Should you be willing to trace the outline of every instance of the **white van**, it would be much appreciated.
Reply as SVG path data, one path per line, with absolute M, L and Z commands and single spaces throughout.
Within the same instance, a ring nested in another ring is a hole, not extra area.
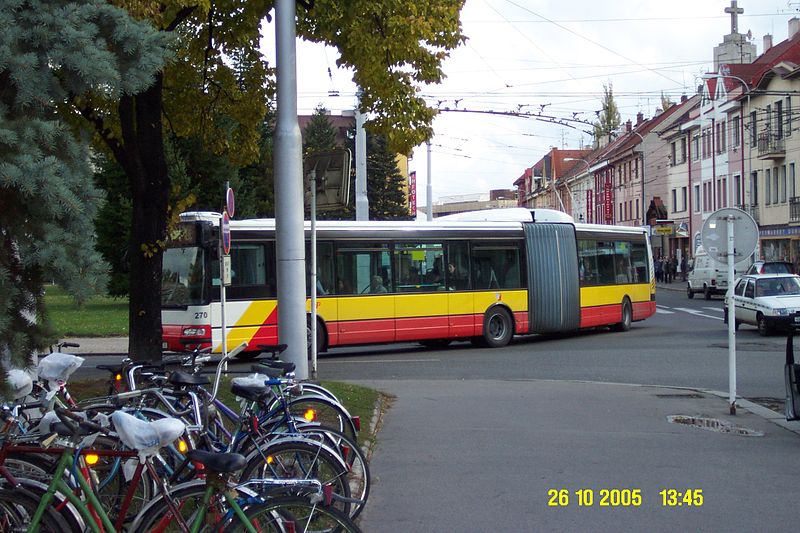
M 728 287 L 728 274 L 727 265 L 715 262 L 702 248 L 699 248 L 694 260 L 693 269 L 688 273 L 687 280 L 687 295 L 689 299 L 693 298 L 695 293 L 703 293 L 706 300 L 710 300 L 712 295 L 717 294 L 724 295 Z M 751 262 L 750 258 L 734 264 L 734 278 L 737 279 L 745 273 Z

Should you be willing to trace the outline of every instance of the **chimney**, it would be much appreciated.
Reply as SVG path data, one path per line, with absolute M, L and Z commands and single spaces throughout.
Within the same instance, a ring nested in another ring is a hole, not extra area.
M 800 30 L 800 20 L 796 17 L 792 17 L 788 22 L 788 38 L 793 39 L 795 35 L 797 35 Z
M 626 132 L 631 132 L 632 130 L 632 125 L 631 120 L 628 120 L 625 125 L 626 125 Z
M 769 34 L 765 34 L 763 38 L 763 49 L 762 54 L 771 49 L 773 45 L 772 37 L 773 36 Z
M 643 113 L 638 111 L 637 116 L 636 126 L 639 126 L 644 120 Z

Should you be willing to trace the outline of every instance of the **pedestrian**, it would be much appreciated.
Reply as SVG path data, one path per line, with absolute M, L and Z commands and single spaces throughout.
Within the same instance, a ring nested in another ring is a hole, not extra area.
M 682 277 L 682 281 L 687 281 L 687 269 L 688 265 L 687 262 L 686 255 L 685 252 L 682 256 L 680 264 L 680 268 Z
M 663 260 L 660 255 L 655 262 L 655 271 L 656 281 L 660 283 L 663 282 L 664 276 L 663 266 L 664 266 Z

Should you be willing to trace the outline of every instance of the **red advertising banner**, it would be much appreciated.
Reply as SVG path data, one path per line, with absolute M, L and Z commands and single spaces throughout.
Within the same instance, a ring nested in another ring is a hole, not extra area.
M 416 216 L 417 208 L 416 178 L 416 171 L 414 171 L 409 174 L 409 211 L 412 216 Z
M 603 189 L 604 191 L 603 208 L 605 221 L 604 219 L 604 224 L 613 224 L 613 182 L 611 174 L 607 172 L 605 176 Z
M 593 200 L 594 190 L 586 190 L 586 223 L 594 223 L 594 209 Z

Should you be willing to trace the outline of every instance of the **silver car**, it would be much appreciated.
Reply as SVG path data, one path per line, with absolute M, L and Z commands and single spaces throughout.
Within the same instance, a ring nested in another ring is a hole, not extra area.
M 748 324 L 756 326 L 760 334 L 765 336 L 777 329 L 785 329 L 794 324 L 800 324 L 800 276 L 789 274 L 755 274 L 742 276 L 735 284 L 733 292 L 733 297 L 735 309 L 735 320 L 734 325 L 737 330 L 740 324 Z M 729 290 L 725 298 L 725 324 L 728 321 L 731 293 Z

